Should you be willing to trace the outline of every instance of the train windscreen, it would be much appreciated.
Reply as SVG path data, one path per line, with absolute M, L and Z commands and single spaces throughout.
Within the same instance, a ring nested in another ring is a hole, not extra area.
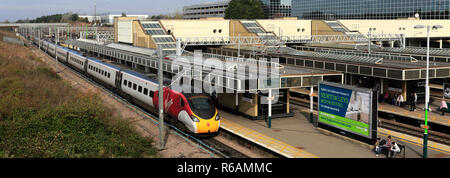
M 208 97 L 204 96 L 193 96 L 188 99 L 188 102 L 191 109 L 195 114 L 203 119 L 210 119 L 214 117 L 215 113 L 216 110 L 215 105 L 212 100 Z

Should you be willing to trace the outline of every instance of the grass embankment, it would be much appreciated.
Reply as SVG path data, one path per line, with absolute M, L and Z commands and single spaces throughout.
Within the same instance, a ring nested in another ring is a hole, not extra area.
M 35 56 L 25 47 L 5 43 L 0 41 L 0 157 L 65 158 L 79 158 L 94 157 L 98 158 L 125 157 L 157 157 L 157 151 L 151 146 L 152 140 L 141 137 L 130 128 L 129 124 L 117 118 L 111 118 L 111 111 L 107 109 L 96 95 L 89 95 L 83 94 L 73 88 Z

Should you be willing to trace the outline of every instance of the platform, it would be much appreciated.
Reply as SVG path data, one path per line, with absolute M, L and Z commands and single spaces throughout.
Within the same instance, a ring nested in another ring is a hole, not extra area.
M 418 104 L 416 108 L 416 111 L 410 111 L 410 107 L 411 106 L 407 105 L 404 107 L 400 107 L 389 104 L 383 103 L 379 103 L 378 108 L 380 112 L 383 112 L 398 115 L 407 116 L 414 119 L 424 121 L 425 116 L 424 105 L 425 104 Z M 432 110 L 429 114 L 429 122 L 439 124 L 445 126 L 450 126 L 450 113 L 445 113 L 447 114 L 443 117 L 439 111 L 440 104 L 440 100 L 436 98 L 432 98 L 435 100 L 431 103 L 430 102 L 430 107 Z M 297 93 L 305 95 L 309 95 L 310 90 L 303 89 L 299 88 L 301 89 L 291 89 L 290 92 Z M 314 91 L 315 97 L 318 95 L 317 90 Z
M 379 103 L 378 107 L 381 112 L 389 113 L 398 115 L 407 116 L 411 118 L 423 121 L 425 117 L 424 104 L 418 104 L 416 108 L 417 108 L 416 111 L 410 111 L 410 106 L 408 105 L 404 107 L 400 107 L 389 104 L 383 103 Z M 450 113 L 445 113 L 447 114 L 443 117 L 439 111 L 440 103 L 439 99 L 434 101 L 434 102 L 430 103 L 430 107 L 432 110 L 429 114 L 429 122 L 438 124 L 446 126 L 450 126 Z
M 306 117 L 307 113 L 307 109 L 295 109 L 296 116 L 289 118 L 283 118 L 272 120 L 272 124 L 273 128 L 269 129 L 265 121 L 255 121 L 220 110 L 222 119 L 221 128 L 244 138 L 259 145 L 263 146 L 279 154 L 289 158 L 383 158 L 382 156 L 378 157 L 369 149 L 369 146 L 358 143 L 352 142 L 347 139 L 343 139 L 337 136 L 325 134 L 311 125 Z M 382 139 L 389 134 L 398 142 L 406 146 L 406 158 L 418 158 L 422 157 L 422 142 L 420 138 L 414 137 L 380 128 L 379 135 Z M 443 157 L 450 158 L 450 146 L 440 144 L 433 142 L 429 142 L 429 158 L 441 158 Z

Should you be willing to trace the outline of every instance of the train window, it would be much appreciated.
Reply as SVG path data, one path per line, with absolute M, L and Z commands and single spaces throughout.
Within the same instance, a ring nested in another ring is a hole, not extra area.
M 111 77 L 109 72 L 108 74 L 108 78 L 110 78 Z
M 138 92 L 141 93 L 142 91 L 142 86 L 138 86 Z
M 136 90 L 137 88 L 137 84 L 133 84 L 133 90 Z
M 153 97 L 154 95 L 154 91 L 150 91 L 150 95 L 148 96 Z
M 142 94 L 147 95 L 148 93 L 148 89 L 146 88 L 144 88 L 144 93 Z
M 128 87 L 131 88 L 132 84 L 132 82 L 128 82 Z
M 184 107 L 184 102 L 182 97 L 180 97 L 180 106 L 183 107 Z
M 127 79 L 126 81 L 125 79 L 123 85 L 125 85 L 126 87 L 127 83 Z

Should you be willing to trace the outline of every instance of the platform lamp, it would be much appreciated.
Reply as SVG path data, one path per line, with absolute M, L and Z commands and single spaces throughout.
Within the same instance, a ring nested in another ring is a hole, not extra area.
M 427 58 L 426 77 L 426 83 L 425 88 L 426 92 L 425 107 L 425 125 L 423 126 L 424 130 L 423 147 L 423 158 L 427 158 L 427 154 L 428 136 L 428 128 L 429 130 L 428 123 L 428 116 L 429 106 L 430 96 L 429 77 L 429 68 L 430 48 L 430 33 L 431 29 L 436 30 L 444 27 L 441 25 L 432 25 L 434 26 L 426 25 L 428 26 L 421 25 L 418 25 L 414 26 L 414 29 L 420 29 L 427 28 Z

